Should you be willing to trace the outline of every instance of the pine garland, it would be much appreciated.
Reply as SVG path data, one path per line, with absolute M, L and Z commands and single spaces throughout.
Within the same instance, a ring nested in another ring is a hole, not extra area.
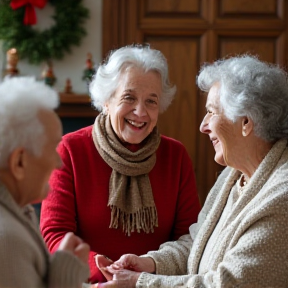
M 54 59 L 62 59 L 66 53 L 71 52 L 71 46 L 74 45 L 79 46 L 82 37 L 86 35 L 86 31 L 82 26 L 84 22 L 89 16 L 89 10 L 82 5 L 82 0 L 50 0 L 46 3 L 50 3 L 55 9 L 55 14 L 53 17 L 55 24 L 50 28 L 43 31 L 39 31 L 28 25 L 24 25 L 23 21 L 24 17 L 25 7 L 14 10 L 10 7 L 10 0 L 0 0 L 0 37 L 3 41 L 3 49 L 6 51 L 11 48 L 16 48 L 18 52 L 20 59 L 27 59 L 32 64 L 38 64 L 44 61 L 48 61 Z

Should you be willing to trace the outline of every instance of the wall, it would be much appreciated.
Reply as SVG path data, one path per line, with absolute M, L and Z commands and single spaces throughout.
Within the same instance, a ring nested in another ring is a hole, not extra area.
M 71 54 L 67 54 L 61 61 L 53 61 L 54 72 L 57 78 L 57 81 L 55 87 L 58 91 L 62 91 L 65 86 L 66 79 L 70 78 L 72 83 L 73 91 L 76 93 L 86 93 L 87 91 L 85 83 L 82 79 L 83 70 L 85 69 L 86 56 L 88 52 L 92 53 L 94 63 L 98 63 L 101 62 L 102 50 L 101 52 L 102 42 L 102 0 L 83 0 L 83 5 L 90 10 L 90 18 L 85 22 L 84 26 L 87 32 L 87 36 L 83 37 L 79 47 L 73 46 L 71 50 Z M 31 65 L 24 60 L 21 60 L 18 65 L 21 75 L 33 75 L 39 78 L 46 64 L 43 63 L 37 66 Z M 36 9 L 36 13 L 41 22 L 38 20 L 38 25 L 39 29 L 43 29 L 51 26 L 51 22 L 50 17 L 54 11 L 52 6 L 48 3 L 43 10 Z M 0 67 L 5 66 L 5 55 L 0 52 Z

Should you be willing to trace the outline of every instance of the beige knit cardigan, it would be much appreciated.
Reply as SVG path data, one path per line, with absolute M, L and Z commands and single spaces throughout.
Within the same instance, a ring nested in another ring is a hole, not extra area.
M 203 274 L 198 274 L 198 269 L 205 246 L 217 223 L 224 208 L 231 189 L 240 175 L 239 171 L 227 167 L 221 174 L 208 196 L 204 206 L 199 215 L 198 222 L 190 227 L 190 234 L 182 236 L 178 241 L 168 242 L 160 246 L 158 251 L 149 252 L 146 256 L 152 257 L 156 263 L 156 275 L 141 273 L 136 285 L 137 288 L 150 287 L 170 287 L 251 287 L 288 287 L 288 149 L 286 140 L 280 140 L 273 146 L 251 178 L 242 196 L 238 199 L 227 218 L 221 230 L 219 239 L 208 253 L 209 257 L 207 265 L 208 269 Z
M 85 281 L 89 276 L 89 266 L 70 253 L 62 251 L 58 251 L 51 256 L 48 251 L 39 231 L 36 216 L 33 207 L 29 205 L 22 208 L 19 207 L 5 187 L 0 182 L 0 288 L 40 288 L 44 287 L 55 288 L 74 288 L 81 287 L 81 283 Z

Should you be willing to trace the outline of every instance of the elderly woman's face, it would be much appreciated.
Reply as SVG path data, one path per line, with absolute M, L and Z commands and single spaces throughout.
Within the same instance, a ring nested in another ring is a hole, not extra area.
M 215 155 L 214 160 L 219 164 L 224 166 L 228 166 L 236 168 L 238 164 L 237 163 L 242 160 L 238 158 L 243 156 L 243 148 L 241 147 L 242 141 L 242 127 L 241 120 L 238 120 L 234 123 L 225 116 L 223 111 L 221 111 L 219 92 L 219 84 L 214 84 L 209 91 L 207 100 L 206 105 L 207 112 L 200 126 L 200 131 L 203 133 L 208 134 L 215 150 Z
M 159 112 L 159 102 L 162 91 L 162 87 L 160 75 L 158 73 L 150 71 L 151 72 L 144 73 L 142 69 L 136 68 L 130 68 L 125 70 L 120 78 L 120 83 L 114 95 L 105 106 L 110 117 L 112 126 L 119 139 L 123 142 L 127 142 L 132 144 L 136 144 L 140 143 L 150 134 L 157 123 Z

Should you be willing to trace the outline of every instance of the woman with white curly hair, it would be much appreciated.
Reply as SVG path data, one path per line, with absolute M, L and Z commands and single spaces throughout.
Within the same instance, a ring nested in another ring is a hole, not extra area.
M 208 196 L 204 206 L 199 215 L 197 223 L 191 225 L 189 234 L 181 237 L 178 241 L 163 243 L 158 251 L 152 251 L 140 258 L 135 255 L 125 255 L 103 271 L 114 274 L 113 280 L 98 287 L 151 287 L 191 287 L 287 287 L 288 279 L 288 228 L 288 150 L 287 146 L 288 132 L 288 85 L 286 72 L 277 66 L 262 62 L 255 57 L 245 55 L 217 61 L 203 66 L 197 79 L 197 84 L 201 90 L 208 92 L 206 106 L 207 112 L 200 126 L 200 131 L 208 135 L 215 150 L 215 162 L 226 167 L 220 175 Z
M 189 226 L 196 221 L 200 208 L 196 188 L 194 173 L 191 161 L 185 148 L 180 142 L 159 134 L 157 127 L 158 115 L 166 109 L 172 101 L 176 88 L 169 83 L 167 60 L 160 51 L 141 45 L 124 47 L 114 51 L 98 69 L 90 87 L 93 105 L 101 112 L 97 117 L 94 125 L 64 136 L 58 148 L 63 164 L 62 168 L 55 171 L 50 179 L 51 191 L 47 199 L 43 203 L 41 213 L 41 230 L 50 250 L 54 251 L 67 231 L 72 231 L 86 241 L 91 246 L 90 259 L 90 279 L 92 283 L 106 281 L 98 267 L 98 260 L 109 261 L 95 256 L 103 254 L 115 260 L 125 253 L 134 253 L 139 255 L 158 248 L 161 243 L 170 240 L 176 240 L 189 231 Z

